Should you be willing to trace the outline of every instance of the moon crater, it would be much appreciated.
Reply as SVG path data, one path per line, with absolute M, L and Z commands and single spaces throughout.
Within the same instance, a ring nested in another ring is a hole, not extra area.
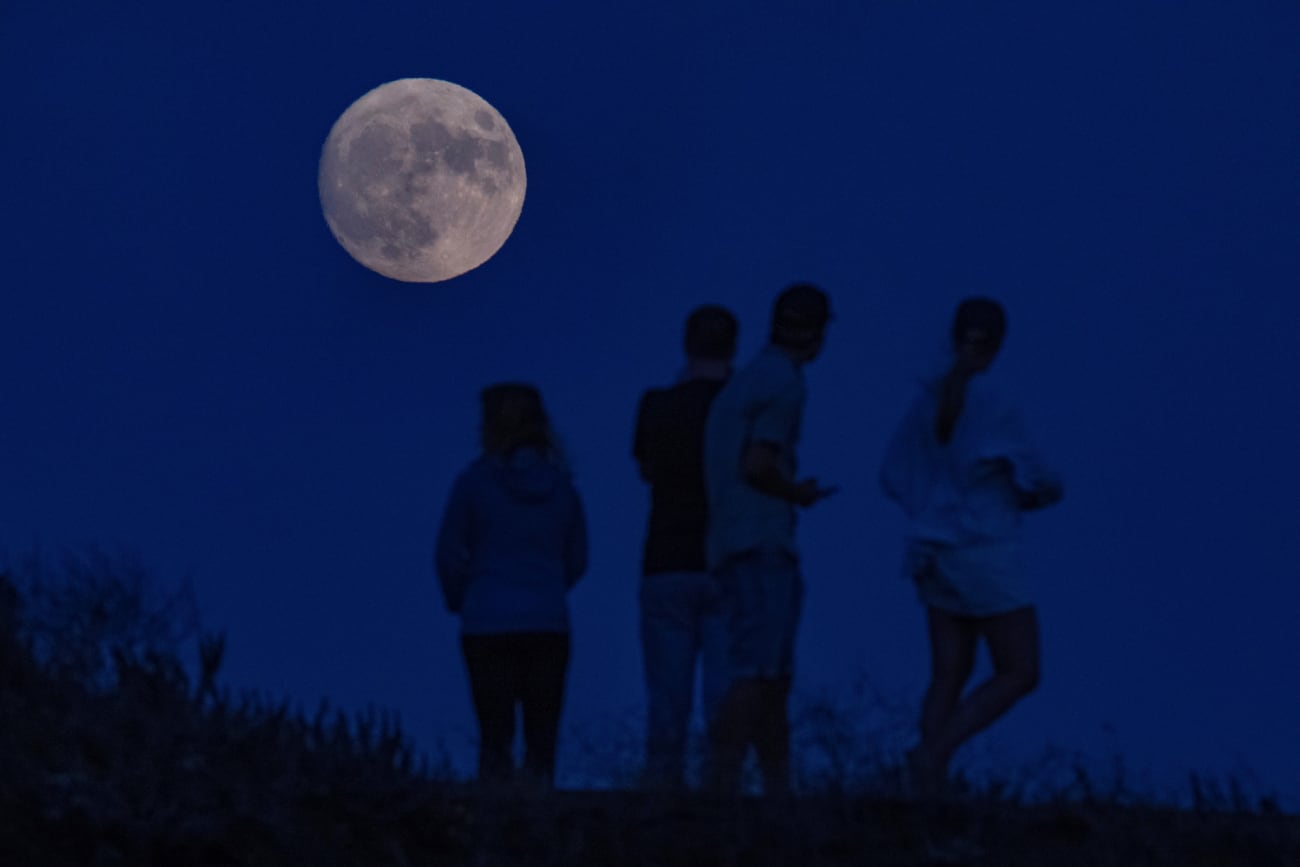
M 448 82 L 431 79 L 403 79 L 380 86 L 357 100 L 335 123 L 322 150 L 318 189 L 326 221 L 339 243 L 359 263 L 391 278 L 413 282 L 435 282 L 455 277 L 478 266 L 495 254 L 511 233 L 522 209 L 527 182 L 522 153 L 508 124 L 495 109 L 471 91 Z

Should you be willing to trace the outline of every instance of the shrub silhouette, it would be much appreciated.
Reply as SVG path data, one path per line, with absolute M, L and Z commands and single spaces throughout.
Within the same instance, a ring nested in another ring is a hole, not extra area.
M 250 691 L 234 693 L 219 682 L 225 636 L 201 631 L 189 591 L 160 592 L 136 556 L 88 551 L 53 560 L 32 556 L 0 570 L 0 865 L 182 864 L 187 865 L 601 865 L 806 864 L 1162 865 L 1300 864 L 1300 818 L 1283 814 L 1272 800 L 1254 801 L 1238 786 L 1193 776 L 1193 810 L 1135 798 L 1121 769 L 1108 782 L 1094 778 L 1069 754 L 1049 756 L 1056 771 L 1074 764 L 1074 782 L 1055 794 L 1025 802 L 1026 784 L 993 783 L 956 801 L 917 804 L 904 797 L 892 769 L 900 741 L 902 708 L 885 701 L 864 679 L 852 686 L 847 702 L 835 695 L 801 695 L 795 704 L 795 741 L 804 756 L 798 799 L 718 799 L 703 795 L 656 795 L 628 790 L 539 793 L 474 787 L 453 779 L 447 758 L 436 763 L 416 754 L 395 716 L 373 709 L 349 715 L 323 701 L 313 713 Z M 591 774 L 617 787 L 630 779 L 638 727 L 611 718 L 587 730 Z M 192 675 L 181 661 L 187 648 L 197 654 Z
M 436 786 L 439 768 L 418 757 L 394 716 L 373 710 L 350 716 L 323 702 L 312 717 L 250 691 L 235 695 L 217 684 L 225 637 L 208 634 L 198 638 L 198 682 L 193 684 L 178 654 L 198 628 L 189 590 L 164 595 L 150 582 L 137 556 L 92 551 L 64 556 L 59 562 L 32 556 L 0 573 L 0 864 L 177 863 L 402 863 L 402 847 L 417 842 L 424 850 L 454 854 L 462 845 L 446 791 Z

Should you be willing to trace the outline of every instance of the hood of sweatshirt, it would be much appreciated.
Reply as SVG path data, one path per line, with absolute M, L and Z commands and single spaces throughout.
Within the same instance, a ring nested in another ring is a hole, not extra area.
M 536 449 L 522 447 L 506 458 L 493 457 L 487 460 L 494 480 L 513 498 L 522 502 L 541 502 L 550 498 L 565 477 L 564 472 L 549 461 Z

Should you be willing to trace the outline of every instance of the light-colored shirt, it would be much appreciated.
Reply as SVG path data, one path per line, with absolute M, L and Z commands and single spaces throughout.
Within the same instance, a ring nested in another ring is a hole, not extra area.
M 1061 483 L 1030 442 L 1016 406 L 997 392 L 981 373 L 967 384 L 963 407 L 949 443 L 939 443 L 934 430 L 942 377 L 926 379 L 887 447 L 880 480 L 887 495 L 902 507 L 907 519 L 904 574 L 917 581 L 921 597 L 927 604 L 961 614 L 984 616 L 1008 611 L 1032 601 L 1021 545 L 1021 521 L 1030 497 L 1034 508 L 1048 505 L 1060 496 Z
M 706 425 L 705 446 L 705 472 L 709 510 L 708 553 L 710 567 L 716 569 L 730 557 L 762 548 L 782 549 L 797 555 L 795 541 L 796 509 L 792 503 L 755 489 L 745 478 L 744 457 L 751 443 L 762 442 L 777 448 L 779 466 L 792 479 L 797 469 L 796 452 L 806 394 L 802 371 L 781 348 L 769 345 L 732 377 L 713 402 Z
M 887 448 L 880 479 L 887 495 L 899 503 L 908 519 L 910 538 L 957 546 L 1018 538 L 1022 515 L 1021 494 L 1037 495 L 1060 486 L 1056 474 L 1049 469 L 1030 441 L 1017 406 L 997 392 L 982 373 L 967 383 L 963 407 L 949 443 L 939 443 L 934 431 L 941 382 L 939 378 L 926 379 Z

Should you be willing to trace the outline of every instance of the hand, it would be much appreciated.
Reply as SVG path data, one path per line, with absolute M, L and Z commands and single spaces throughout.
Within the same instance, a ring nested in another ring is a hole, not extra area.
M 1023 491 L 1019 493 L 1019 508 L 1024 511 L 1031 511 L 1041 509 L 1054 504 L 1063 498 L 1063 489 L 1058 481 L 1053 480 L 1032 491 Z
M 816 479 L 810 478 L 796 483 L 794 501 L 798 505 L 807 508 L 839 491 L 839 486 L 822 487 Z

